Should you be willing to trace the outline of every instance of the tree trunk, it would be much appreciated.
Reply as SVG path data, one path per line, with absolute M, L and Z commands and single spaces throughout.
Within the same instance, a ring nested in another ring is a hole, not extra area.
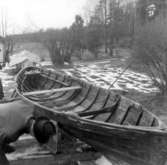
M 55 65 L 61 66 L 64 65 L 64 59 L 61 55 L 60 49 L 53 47 L 53 48 L 49 50 L 50 56 L 53 63 Z

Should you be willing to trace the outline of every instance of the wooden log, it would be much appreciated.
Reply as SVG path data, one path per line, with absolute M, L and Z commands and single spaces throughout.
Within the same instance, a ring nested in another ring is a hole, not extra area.
M 50 93 L 57 92 L 61 92 L 75 90 L 81 89 L 81 87 L 79 86 L 74 86 L 70 87 L 58 88 L 57 89 L 45 90 L 38 91 L 28 92 L 23 93 L 24 96 L 36 95 Z
M 109 107 L 106 107 L 99 110 L 91 111 L 87 112 L 83 112 L 79 114 L 81 117 L 92 115 L 98 115 L 102 113 L 106 113 L 111 112 L 117 108 L 119 104 L 119 100 L 120 101 L 119 99 L 116 103 Z

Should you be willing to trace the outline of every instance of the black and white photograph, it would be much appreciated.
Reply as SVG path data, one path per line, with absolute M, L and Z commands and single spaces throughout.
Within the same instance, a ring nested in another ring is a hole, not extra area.
M 167 165 L 167 0 L 1 0 L 0 5 L 0 165 Z

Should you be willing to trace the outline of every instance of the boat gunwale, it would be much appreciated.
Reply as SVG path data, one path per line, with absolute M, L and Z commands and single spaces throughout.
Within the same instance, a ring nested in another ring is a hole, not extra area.
M 112 123 L 108 123 L 102 122 L 95 120 L 97 121 L 94 121 L 90 119 L 84 119 L 78 116 L 72 116 L 67 112 L 63 112 L 55 111 L 54 109 L 54 111 L 50 108 L 44 106 L 30 100 L 23 96 L 19 93 L 18 93 L 20 97 L 24 99 L 27 102 L 37 106 L 43 109 L 44 109 L 49 112 L 54 113 L 54 115 L 64 115 L 66 117 L 70 117 L 70 119 L 74 120 L 75 118 L 76 122 L 81 123 L 82 121 L 85 122 L 93 124 L 96 124 L 97 126 L 97 123 L 104 126 L 108 126 L 109 128 L 112 127 L 126 129 L 137 131 L 148 132 L 160 133 L 164 134 L 165 132 L 167 135 L 167 128 L 165 129 L 166 128 L 156 127 L 147 127 L 139 126 L 127 125 L 123 125 Z M 50 117 L 53 118 L 53 116 Z

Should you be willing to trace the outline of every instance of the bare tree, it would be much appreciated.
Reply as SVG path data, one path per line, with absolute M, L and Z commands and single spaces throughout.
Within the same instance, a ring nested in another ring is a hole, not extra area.
M 70 28 L 71 32 L 72 36 L 71 34 L 72 39 L 73 47 L 76 51 L 79 51 L 79 56 L 80 60 L 82 57 L 84 46 L 84 40 L 83 42 L 84 36 L 84 22 L 83 18 L 79 15 L 77 15 L 75 16 L 75 20 L 74 22 Z
M 14 53 L 13 52 L 14 42 L 7 34 L 8 30 L 8 25 L 6 11 L 5 12 L 2 8 L 1 15 L 1 23 L 0 27 L 1 31 L 1 35 L 4 39 L 4 48 L 5 46 L 4 51 L 4 63 L 8 62 L 7 63 L 11 62 L 9 61 L 10 57 L 9 59 L 10 54 Z

